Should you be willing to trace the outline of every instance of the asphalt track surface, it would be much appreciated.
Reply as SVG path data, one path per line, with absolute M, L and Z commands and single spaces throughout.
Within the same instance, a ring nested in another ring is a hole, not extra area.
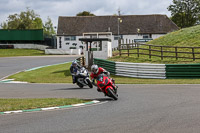
M 45 111 L 26 113 L 4 115 L 0 115 L 0 133 L 103 133 L 178 133 L 199 133 L 200 129 L 200 85 L 123 85 L 119 85 L 119 101 L 114 101 L 106 97 L 101 93 L 97 92 L 95 88 L 91 89 L 87 88 L 79 89 L 76 85 L 70 84 L 12 84 L 0 83 L 0 98 L 33 98 L 56 97 L 68 98 L 75 97 L 87 99 L 95 99 L 100 100 L 102 104 L 93 105 L 79 108 L 61 109 L 50 111 Z M 74 59 L 75 57 L 21 57 L 16 58 L 0 58 L 0 78 L 22 69 L 26 69 L 43 65 L 55 64 Z

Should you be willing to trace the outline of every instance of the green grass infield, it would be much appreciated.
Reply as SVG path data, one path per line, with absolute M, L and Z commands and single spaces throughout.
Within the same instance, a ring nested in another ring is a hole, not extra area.
M 45 52 L 40 50 L 26 49 L 0 49 L 0 57 L 6 57 L 21 56 L 39 56 L 46 55 L 43 53 Z
M 26 72 L 22 72 L 8 77 L 10 79 L 14 79 L 17 81 L 22 81 L 32 83 L 72 83 L 72 79 L 69 68 L 70 68 L 71 63 L 67 63 L 65 64 L 50 66 L 46 67 L 31 71 Z M 126 77 L 111 75 L 111 77 L 115 79 L 117 85 L 118 84 L 200 84 L 200 79 L 144 79 L 136 78 Z
M 25 110 L 29 109 L 30 110 L 39 108 L 50 107 L 62 106 L 75 104 L 87 102 L 89 101 L 79 99 L 71 98 L 70 99 L 64 98 L 44 98 L 42 99 L 0 99 L 0 112 L 9 111 L 21 110 Z

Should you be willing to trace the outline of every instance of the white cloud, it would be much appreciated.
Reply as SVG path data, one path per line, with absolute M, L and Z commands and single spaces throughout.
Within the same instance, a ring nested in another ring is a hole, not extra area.
M 61 16 L 74 16 L 78 13 L 84 11 L 89 11 L 95 14 L 96 15 L 110 15 L 117 14 L 117 11 L 119 7 L 120 7 L 122 15 L 128 15 L 135 14 L 133 15 L 146 14 L 165 14 L 170 15 L 170 12 L 167 11 L 167 7 L 172 3 L 172 0 L 122 0 L 70 0 L 0 0 L 2 4 L 0 6 L 0 23 L 1 23 L 7 19 L 7 18 L 10 14 L 19 13 L 22 11 L 26 10 L 26 7 L 33 9 L 36 13 L 40 15 L 43 20 L 43 22 L 46 21 L 48 16 L 53 20 L 54 25 L 57 25 L 58 17 Z

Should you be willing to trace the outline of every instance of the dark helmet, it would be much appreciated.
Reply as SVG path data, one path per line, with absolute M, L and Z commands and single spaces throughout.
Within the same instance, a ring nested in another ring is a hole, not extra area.
M 76 60 L 72 62 L 72 66 L 75 67 L 77 66 L 77 61 Z

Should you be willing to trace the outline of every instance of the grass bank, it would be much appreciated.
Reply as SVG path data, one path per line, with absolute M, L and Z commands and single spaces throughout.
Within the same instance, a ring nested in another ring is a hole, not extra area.
M 74 104 L 87 102 L 87 101 L 79 99 L 71 98 L 72 99 L 58 98 L 45 98 L 43 99 L 0 99 L 0 112 L 9 111 L 21 110 L 32 109 L 48 107 L 62 106 L 66 105 L 70 105 Z
M 147 43 L 150 44 L 158 45 L 171 46 L 180 46 L 185 47 L 183 46 L 188 47 L 200 47 L 200 25 L 196 25 L 198 26 L 188 27 L 190 28 L 184 28 L 180 30 L 173 32 L 159 38 L 153 40 Z
M 39 50 L 27 49 L 0 49 L 0 57 L 6 57 L 21 56 L 38 56 L 45 55 L 44 51 Z
M 164 51 L 162 56 L 167 56 L 169 57 L 164 57 L 162 61 L 161 57 L 151 56 L 151 58 L 149 58 L 149 46 L 147 46 L 141 45 L 140 48 L 139 53 L 148 54 L 146 55 L 139 55 L 139 59 L 138 57 L 136 53 L 138 53 L 137 49 L 131 50 L 130 49 L 130 53 L 134 53 L 136 54 L 130 54 L 129 58 L 127 54 L 123 54 L 124 53 L 128 53 L 128 50 L 122 50 L 122 54 L 124 55 L 120 56 L 119 55 L 119 51 L 114 51 L 113 53 L 114 57 L 113 57 L 108 60 L 114 61 L 125 62 L 144 63 L 149 63 L 168 64 L 181 64 L 200 63 L 200 60 L 198 59 L 194 61 L 191 59 L 186 59 L 180 58 L 182 57 L 193 58 L 192 48 L 178 48 L 177 51 L 177 55 L 175 52 L 175 48 L 163 47 L 162 51 Z M 173 32 L 149 42 L 146 44 L 150 44 L 164 46 L 168 46 L 187 47 L 200 47 L 200 25 L 199 25 L 191 27 L 187 28 L 186 28 Z M 153 47 L 152 45 L 151 50 L 151 55 L 154 55 L 161 56 L 161 48 L 159 47 Z M 196 53 L 200 53 L 200 48 L 195 48 L 194 51 Z M 195 54 L 195 58 L 200 58 L 200 54 Z M 175 58 L 171 58 L 168 56 L 181 57 L 177 59 Z M 191 52 L 189 53 L 183 53 L 185 52 Z

